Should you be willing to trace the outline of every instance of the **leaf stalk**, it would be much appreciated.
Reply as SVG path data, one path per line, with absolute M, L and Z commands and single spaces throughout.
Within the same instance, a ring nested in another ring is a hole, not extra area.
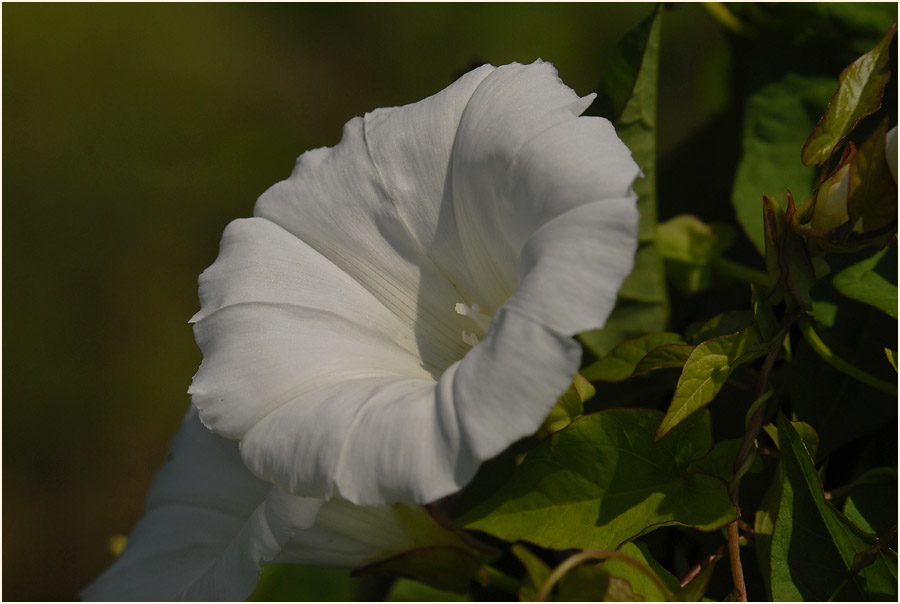
M 809 318 L 804 317 L 797 322 L 805 341 L 824 361 L 836 369 L 860 382 L 880 391 L 895 397 L 899 394 L 896 384 L 891 384 L 876 377 L 862 370 L 836 355 L 822 340 L 816 332 Z
M 568 558 L 556 567 L 547 578 L 537 595 L 535 601 L 541 602 L 546 601 L 553 587 L 571 570 L 587 560 L 594 559 L 605 559 L 612 558 L 621 560 L 633 566 L 648 576 L 665 596 L 667 601 L 671 600 L 673 595 L 652 570 L 642 563 L 618 551 L 596 549 L 579 552 Z

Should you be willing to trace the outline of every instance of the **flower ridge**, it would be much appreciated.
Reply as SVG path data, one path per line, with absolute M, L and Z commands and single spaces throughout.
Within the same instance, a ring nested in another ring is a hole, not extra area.
M 201 309 L 192 320 L 204 359 L 189 392 L 204 424 L 218 434 L 240 440 L 244 462 L 257 475 L 298 496 L 328 499 L 336 495 L 361 505 L 432 501 L 461 489 L 482 462 L 535 431 L 576 372 L 582 351 L 572 335 L 602 326 L 631 267 L 636 246 L 637 213 L 632 185 L 640 171 L 606 119 L 580 116 L 593 97 L 580 98 L 563 84 L 549 62 L 480 67 L 432 97 L 411 105 L 377 110 L 347 123 L 340 144 L 302 154 L 291 176 L 268 191 L 257 202 L 253 218 L 236 221 L 225 230 L 218 260 L 200 277 Z

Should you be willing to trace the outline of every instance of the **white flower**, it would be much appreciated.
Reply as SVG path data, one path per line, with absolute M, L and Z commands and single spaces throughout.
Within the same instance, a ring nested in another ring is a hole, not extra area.
M 328 502 L 292 496 L 251 474 L 240 459 L 237 442 L 212 434 L 200 424 L 196 414 L 190 412 L 178 434 L 174 437 L 169 458 L 155 478 L 145 504 L 145 514 L 129 536 L 125 549 L 112 566 L 81 594 L 84 599 L 106 601 L 166 601 L 175 600 L 226 601 L 247 599 L 258 582 L 261 565 L 266 562 L 351 568 L 423 545 L 454 544 L 451 534 L 440 531 L 419 508 L 358 507 L 337 498 Z
M 462 488 L 483 462 L 537 429 L 578 368 L 582 351 L 572 335 L 604 325 L 622 282 L 632 268 L 638 219 L 632 184 L 640 171 L 606 119 L 580 116 L 594 96 L 579 98 L 546 62 L 529 65 L 484 66 L 468 73 L 439 94 L 405 107 L 380 109 L 346 123 L 340 144 L 302 154 L 290 178 L 272 187 L 257 201 L 253 218 L 235 221 L 224 232 L 219 258 L 200 278 L 201 309 L 191 321 L 205 357 L 189 391 L 205 425 L 217 433 L 240 441 L 242 458 L 255 474 L 296 495 L 326 499 L 338 495 L 354 503 L 430 502 Z

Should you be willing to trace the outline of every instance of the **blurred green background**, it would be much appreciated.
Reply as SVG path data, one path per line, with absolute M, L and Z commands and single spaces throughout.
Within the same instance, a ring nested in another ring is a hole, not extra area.
M 414 102 L 443 88 L 464 71 L 480 63 L 530 62 L 540 57 L 555 63 L 563 80 L 582 95 L 597 89 L 609 47 L 653 8 L 643 4 L 146 5 L 3 4 L 3 597 L 7 600 L 69 600 L 114 559 L 108 545 L 111 535 L 127 533 L 141 513 L 142 499 L 189 402 L 186 390 L 201 358 L 187 321 L 197 309 L 196 278 L 216 258 L 219 236 L 229 220 L 250 215 L 255 200 L 267 187 L 289 175 L 296 157 L 306 149 L 338 143 L 344 122 L 373 108 Z M 697 85 L 711 70 L 726 69 L 729 58 L 721 29 L 699 5 L 686 5 L 665 16 L 660 112 L 662 152 L 674 150 L 714 117 L 729 91 Z

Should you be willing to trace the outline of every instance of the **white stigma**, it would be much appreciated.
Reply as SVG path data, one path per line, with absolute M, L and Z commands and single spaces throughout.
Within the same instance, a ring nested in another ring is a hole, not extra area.
M 482 308 L 477 304 L 467 305 L 463 303 L 456 303 L 455 308 L 456 313 L 469 318 L 477 327 L 482 337 L 487 331 L 491 320 L 490 316 L 480 312 Z M 473 348 L 479 342 L 479 336 L 475 333 L 466 331 L 462 331 L 462 341 Z

